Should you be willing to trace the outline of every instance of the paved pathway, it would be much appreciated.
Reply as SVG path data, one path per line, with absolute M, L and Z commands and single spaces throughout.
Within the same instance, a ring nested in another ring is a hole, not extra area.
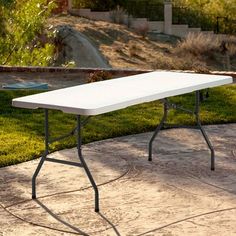
M 210 154 L 199 132 L 195 130 L 179 129 L 163 130 L 154 145 L 154 157 L 153 162 L 147 162 L 147 143 L 152 133 L 147 133 L 96 142 L 83 146 L 83 153 L 99 186 L 101 198 L 101 212 L 96 214 L 93 210 L 93 191 L 82 169 L 51 163 L 46 163 L 41 172 L 38 179 L 38 197 L 36 201 L 31 200 L 31 176 L 38 162 L 36 160 L 0 169 L 0 235 L 12 236 L 44 235 L 72 235 L 76 234 L 89 235 L 98 235 L 147 236 L 160 235 L 164 236 L 203 235 L 236 235 L 236 124 L 218 125 L 205 127 L 216 150 L 216 171 L 210 171 Z M 71 149 L 50 154 L 54 157 L 65 159 L 76 159 L 76 149 Z

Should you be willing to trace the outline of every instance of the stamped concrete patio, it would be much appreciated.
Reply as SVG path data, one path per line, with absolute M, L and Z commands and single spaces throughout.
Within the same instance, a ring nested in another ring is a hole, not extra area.
M 210 154 L 202 137 L 197 130 L 177 129 L 166 130 L 162 131 L 154 143 L 153 162 L 147 162 L 147 145 L 152 133 L 147 133 L 106 140 L 89 144 L 83 147 L 84 155 L 98 185 L 100 193 L 100 213 L 94 213 L 94 193 L 82 169 L 46 162 L 38 178 L 38 200 L 31 200 L 31 177 L 39 160 L 32 161 L 0 169 L 0 235 L 71 235 L 75 234 L 88 235 L 126 235 L 130 236 L 153 235 L 171 236 L 176 235 L 236 235 L 236 124 L 222 125 L 206 126 L 205 128 L 215 148 L 216 154 L 216 171 L 210 171 Z M 76 149 L 70 149 L 51 154 L 51 157 L 66 159 L 76 159 Z

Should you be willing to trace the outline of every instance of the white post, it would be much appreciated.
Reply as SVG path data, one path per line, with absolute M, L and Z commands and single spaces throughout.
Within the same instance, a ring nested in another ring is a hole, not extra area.
M 164 3 L 164 33 L 167 34 L 171 35 L 172 33 L 172 5 L 171 0 L 166 0 Z
M 72 8 L 72 0 L 68 0 L 68 10 L 69 12 Z

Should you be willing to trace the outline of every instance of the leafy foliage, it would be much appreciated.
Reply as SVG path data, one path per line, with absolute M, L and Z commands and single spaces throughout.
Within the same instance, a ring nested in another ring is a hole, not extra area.
M 13 0 L 0 0 L 0 6 L 10 7 L 9 6 L 15 1 Z
M 174 3 L 180 5 L 184 5 L 188 6 L 188 7 L 196 10 L 201 11 L 207 14 L 211 14 L 216 16 L 220 16 L 222 17 L 226 16 L 230 18 L 234 18 L 236 13 L 236 0 L 197 0 L 199 1 L 193 0 L 173 0 Z
M 5 1 L 1 0 L 2 1 L 0 5 L 1 12 L 0 23 L 3 27 L 0 33 L 2 37 L 0 39 L 0 52 L 1 56 L 0 60 L 0 64 L 15 65 L 38 65 L 45 66 L 51 61 L 54 49 L 52 44 L 49 42 L 47 33 L 45 31 L 44 27 L 45 21 L 55 6 L 55 5 L 52 1 L 42 0 L 19 0 L 11 1 L 11 4 L 5 4 Z
M 216 29 L 217 25 L 217 20 L 220 25 L 220 32 L 225 33 L 236 33 L 236 27 L 235 23 L 236 17 L 236 0 L 197 0 L 199 1 L 193 0 L 173 0 L 174 5 L 177 7 L 183 6 L 187 9 L 186 13 L 182 12 L 180 14 L 182 18 L 188 15 L 188 19 L 192 24 L 192 21 L 196 21 L 200 22 L 200 26 L 207 29 L 210 25 L 212 29 Z M 192 20 L 191 18 L 192 15 Z

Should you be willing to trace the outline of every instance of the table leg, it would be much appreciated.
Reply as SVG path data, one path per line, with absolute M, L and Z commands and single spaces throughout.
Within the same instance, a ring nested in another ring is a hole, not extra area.
M 149 156 L 148 160 L 151 161 L 152 161 L 152 145 L 154 140 L 161 129 L 163 127 L 167 117 L 168 111 L 167 99 L 164 99 L 164 113 L 159 125 L 157 127 L 155 131 L 154 132 L 154 133 L 149 142 Z
M 77 117 L 77 145 L 78 155 L 82 165 L 86 173 L 88 178 L 89 178 L 90 183 L 91 183 L 95 193 L 95 212 L 99 212 L 99 194 L 97 186 L 87 165 L 83 157 L 81 147 L 82 142 L 81 127 L 81 118 L 79 114 Z
M 41 158 L 32 178 L 32 199 L 36 199 L 36 179 L 45 161 L 48 161 L 56 163 L 70 165 L 84 168 L 85 171 L 95 192 L 95 212 L 99 212 L 99 194 L 97 186 L 84 159 L 82 155 L 81 147 L 82 143 L 81 129 L 82 129 L 81 117 L 77 115 L 77 125 L 76 129 L 77 133 L 77 143 L 78 155 L 81 163 L 77 163 L 69 161 L 59 160 L 58 160 L 51 158 L 46 158 L 49 153 L 49 143 L 51 143 L 54 141 L 60 140 L 74 134 L 74 130 L 67 135 L 65 135 L 54 140 L 50 142 L 49 139 L 49 130 L 48 113 L 48 109 L 45 109 L 45 151 Z
M 167 99 L 164 99 L 164 114 L 159 125 L 157 127 L 153 135 L 150 140 L 149 145 L 149 156 L 148 160 L 151 161 L 152 161 L 152 144 L 157 135 L 161 129 L 164 125 L 167 117 L 168 111 L 168 109 L 179 109 L 186 112 L 190 113 L 194 115 L 196 120 L 197 126 L 196 128 L 200 130 L 211 152 L 211 170 L 215 170 L 215 156 L 214 149 L 204 129 L 201 124 L 200 119 L 200 114 L 199 116 L 200 110 L 200 91 L 196 91 L 195 96 L 195 111 L 193 112 L 178 106 L 174 104 L 168 103 Z
M 201 132 L 211 152 L 211 170 L 215 170 L 215 155 L 213 147 L 204 129 L 201 124 L 200 119 L 199 113 L 200 107 L 200 91 L 196 91 L 196 97 L 195 110 L 195 114 L 197 125 Z
M 49 134 L 48 115 L 48 111 L 49 110 L 45 109 L 45 121 L 44 125 L 45 127 L 45 151 L 41 158 L 41 159 L 38 165 L 32 178 L 32 199 L 35 199 L 36 197 L 36 180 L 37 176 L 39 173 L 49 152 Z

